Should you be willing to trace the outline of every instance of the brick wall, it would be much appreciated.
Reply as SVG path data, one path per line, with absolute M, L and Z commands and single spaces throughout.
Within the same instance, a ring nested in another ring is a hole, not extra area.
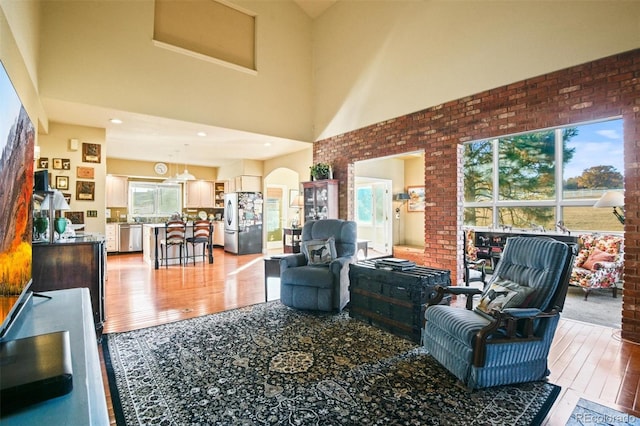
M 640 170 L 640 49 L 609 57 L 487 91 L 382 122 L 344 134 L 318 141 L 314 145 L 314 162 L 327 162 L 333 165 L 334 177 L 340 181 L 340 217 L 353 219 L 354 162 L 420 150 L 425 152 L 425 185 L 427 189 L 425 219 L 425 259 L 430 266 L 452 269 L 452 279 L 457 280 L 462 247 L 462 213 L 461 143 L 498 136 L 621 116 L 624 122 L 625 190 L 626 217 L 625 232 L 625 271 L 622 337 L 640 343 L 640 281 L 639 276 Z

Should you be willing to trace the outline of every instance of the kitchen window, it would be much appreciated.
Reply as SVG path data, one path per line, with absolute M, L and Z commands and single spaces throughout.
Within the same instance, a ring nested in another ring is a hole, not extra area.
M 153 218 L 158 217 L 165 218 L 177 212 L 181 212 L 182 200 L 182 186 L 179 184 L 163 184 L 161 183 L 129 182 L 129 202 L 130 210 L 129 214 L 134 217 L 140 217 Z

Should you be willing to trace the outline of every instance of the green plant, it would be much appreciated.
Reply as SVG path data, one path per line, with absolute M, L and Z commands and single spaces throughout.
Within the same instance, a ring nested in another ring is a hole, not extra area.
M 325 179 L 329 177 L 330 171 L 331 166 L 329 164 L 325 163 L 317 163 L 314 165 L 310 166 L 310 173 L 313 178 L 318 179 Z

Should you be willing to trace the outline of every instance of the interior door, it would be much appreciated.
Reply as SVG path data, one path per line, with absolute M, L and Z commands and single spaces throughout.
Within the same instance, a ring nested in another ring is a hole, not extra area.
M 358 239 L 369 240 L 368 246 L 378 254 L 383 255 L 391 254 L 392 250 L 392 223 L 391 219 L 392 199 L 391 193 L 392 187 L 392 180 L 380 179 L 362 178 L 356 177 L 355 191 L 356 193 L 356 203 L 355 214 L 358 230 Z
M 283 245 L 283 225 L 284 221 L 283 214 L 285 187 L 278 185 L 267 185 L 266 191 L 265 210 L 265 221 L 267 244 L 267 249 L 282 249 Z

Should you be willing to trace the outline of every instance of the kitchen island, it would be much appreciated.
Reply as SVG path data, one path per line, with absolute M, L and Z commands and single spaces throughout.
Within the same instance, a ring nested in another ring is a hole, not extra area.
M 165 223 L 157 223 L 155 224 L 143 224 L 143 241 L 142 248 L 144 261 L 150 264 L 153 264 L 155 269 L 158 269 L 160 264 L 160 241 L 166 237 Z M 177 246 L 169 246 L 167 255 L 169 265 L 179 264 L 179 252 L 180 248 Z M 208 262 L 213 264 L 213 248 L 212 239 L 214 227 L 213 223 L 210 224 L 209 240 L 206 246 Z M 195 253 L 189 253 L 195 257 L 195 261 L 200 263 L 203 259 L 203 250 L 205 250 L 202 244 L 195 244 Z M 185 237 L 188 238 L 193 236 L 194 223 L 190 221 L 186 223 L 186 233 Z M 191 250 L 191 243 L 188 248 Z M 192 262 L 193 258 L 188 260 Z

